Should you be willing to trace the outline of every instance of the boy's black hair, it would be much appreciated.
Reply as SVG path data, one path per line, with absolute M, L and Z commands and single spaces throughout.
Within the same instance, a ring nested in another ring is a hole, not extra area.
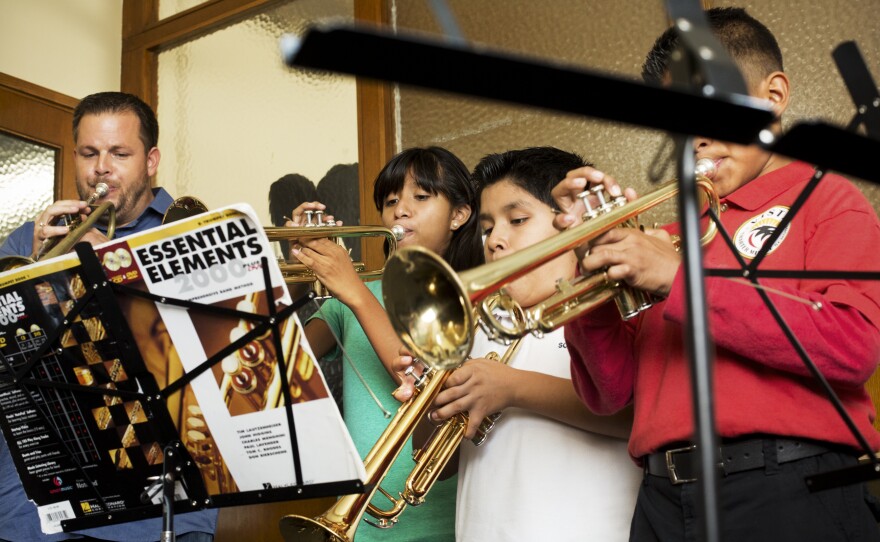
M 77 141 L 79 125 L 83 116 L 91 114 L 96 115 L 108 113 L 117 113 L 130 112 L 136 115 L 140 122 L 140 129 L 139 136 L 145 148 L 145 152 L 149 152 L 152 148 L 157 146 L 159 131 L 158 123 L 155 114 L 150 106 L 134 95 L 120 92 L 102 92 L 87 96 L 81 100 L 74 110 L 73 119 L 73 130 L 74 142 Z
M 334 216 L 335 220 L 341 220 L 347 226 L 354 226 L 359 223 L 360 207 L 360 196 L 358 176 L 358 163 L 350 164 L 337 164 L 331 167 L 317 185 L 317 196 L 319 201 L 327 205 L 327 213 Z
M 303 175 L 292 173 L 283 176 L 271 184 L 268 195 L 270 220 L 274 226 L 283 226 L 287 219 L 296 207 L 305 202 L 318 200 L 315 184 Z
M 444 258 L 457 272 L 484 263 L 481 238 L 476 219 L 477 196 L 467 168 L 459 158 L 446 149 L 435 146 L 423 148 L 411 148 L 403 151 L 391 159 L 380 172 L 375 182 L 373 194 L 375 206 L 381 213 L 385 201 L 389 195 L 400 193 L 404 187 L 407 175 L 411 175 L 417 186 L 433 195 L 443 194 L 454 208 L 467 204 L 472 212 L 468 220 L 453 232 L 453 236 Z
M 274 226 L 283 226 L 287 219 L 296 207 L 305 202 L 317 200 L 317 191 L 314 183 L 304 176 L 296 173 L 291 173 L 283 176 L 271 184 L 268 195 L 270 220 Z M 283 254 L 289 254 L 290 242 L 282 239 L 279 243 Z
M 477 186 L 477 202 L 485 188 L 503 180 L 507 180 L 515 184 L 555 210 L 559 209 L 551 196 L 551 189 L 570 171 L 581 167 L 593 165 L 577 154 L 552 147 L 534 147 L 487 155 L 482 158 L 474 169 L 473 178 Z
M 341 220 L 345 226 L 357 226 L 360 222 L 360 195 L 357 163 L 350 164 L 337 164 L 331 167 L 317 185 L 317 192 L 318 200 L 326 205 L 326 213 L 333 216 L 335 220 Z M 343 238 L 344 243 L 350 250 L 350 255 L 356 262 L 361 260 L 361 243 L 359 238 L 355 237 Z
M 783 60 L 781 51 L 775 37 L 767 27 L 747 13 L 744 8 L 730 7 L 708 9 L 706 13 L 712 32 L 729 54 L 742 72 L 748 86 L 775 71 L 783 71 Z M 678 32 L 674 27 L 670 27 L 656 40 L 643 65 L 641 75 L 646 82 L 661 83 L 668 72 L 670 56 L 678 44 Z

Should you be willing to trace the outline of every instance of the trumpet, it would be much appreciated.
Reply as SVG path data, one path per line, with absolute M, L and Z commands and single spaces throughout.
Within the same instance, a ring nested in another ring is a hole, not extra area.
M 362 517 L 366 513 L 379 521 L 368 523 L 381 528 L 391 528 L 408 505 L 415 506 L 423 504 L 428 493 L 454 455 L 463 437 L 468 420 L 467 413 L 460 413 L 439 425 L 422 448 L 413 450 L 414 466 L 396 499 L 380 486 L 394 461 L 420 421 L 428 412 L 452 370 L 435 370 L 427 365 L 420 376 L 415 376 L 411 366 L 406 373 L 414 378 L 414 396 L 403 403 L 364 460 L 366 475 L 365 486 L 369 489 L 364 494 L 345 495 L 323 514 L 315 518 L 293 515 L 284 516 L 280 522 L 281 533 L 286 542 L 351 542 Z M 500 414 L 496 413 L 488 416 L 481 421 L 477 434 L 472 440 L 477 447 L 484 442 Z M 517 339 L 500 358 L 492 351 L 487 357 L 507 364 L 518 349 L 519 341 Z M 380 509 L 369 503 L 378 490 L 393 504 L 386 510 Z M 494 294 L 491 306 L 504 306 L 496 301 L 507 296 L 503 294 Z
M 384 237 L 388 245 L 388 255 L 393 254 L 397 249 L 397 242 L 403 238 L 405 231 L 401 225 L 394 225 L 391 229 L 380 226 L 338 226 L 333 223 L 320 223 L 313 224 L 309 221 L 306 225 L 299 227 L 268 227 L 264 229 L 270 241 L 288 241 L 298 239 L 330 238 L 344 247 L 343 238 Z M 323 288 L 313 271 L 306 266 L 298 263 L 294 264 L 279 260 L 279 266 L 287 284 L 314 283 L 316 292 L 320 297 L 324 293 Z M 361 279 L 366 280 L 381 277 L 384 271 L 384 267 L 376 269 L 367 269 L 366 264 L 360 261 L 353 261 L 352 264 Z M 307 216 L 312 212 L 306 211 Z
M 623 318 L 630 318 L 651 306 L 651 297 L 620 282 L 609 280 L 603 271 L 579 277 L 571 281 L 557 281 L 556 294 L 525 312 L 510 325 L 498 322 L 486 300 L 502 287 L 561 254 L 589 242 L 615 227 L 638 227 L 638 216 L 675 196 L 678 191 L 677 180 L 671 180 L 650 193 L 629 203 L 623 197 L 608 202 L 600 188 L 581 193 L 587 209 L 583 223 L 507 257 L 458 274 L 439 256 L 422 247 L 406 247 L 387 260 L 384 278 L 396 287 L 383 289 L 386 310 L 396 332 L 414 355 L 433 368 L 450 369 L 461 364 L 473 348 L 473 330 L 476 317 L 491 338 L 506 343 L 529 332 L 539 336 L 562 325 L 614 298 Z M 710 208 L 717 216 L 719 201 L 711 181 L 715 171 L 714 161 L 702 158 L 696 165 L 697 185 L 704 194 Z M 703 245 L 709 243 L 717 233 L 713 222 L 700 238 Z M 587 202 L 590 194 L 599 200 L 599 206 L 594 208 Z
M 344 247 L 342 238 L 377 237 L 385 237 L 389 247 L 388 254 L 393 254 L 397 247 L 397 242 L 403 238 L 405 231 L 401 225 L 395 225 L 390 229 L 379 226 L 337 226 L 335 222 L 324 220 L 323 211 L 305 210 L 304 214 L 306 218 L 306 224 L 300 227 L 279 227 L 271 226 L 263 228 L 270 241 L 287 241 L 297 239 L 331 238 Z M 291 264 L 283 257 L 278 257 L 278 264 L 287 285 L 295 284 L 312 283 L 314 290 L 318 297 L 328 297 L 326 290 L 317 278 L 312 270 L 302 264 Z M 183 196 L 175 200 L 165 213 L 162 223 L 165 224 L 208 211 L 207 206 L 197 198 L 190 196 Z M 384 268 L 368 270 L 364 262 L 355 261 L 351 262 L 360 277 L 364 280 L 376 278 L 382 275 Z
M 7 256 L 0 259 L 0 272 L 6 271 L 34 263 L 37 261 L 62 255 L 70 251 L 73 247 L 98 221 L 107 216 L 107 238 L 112 239 L 115 233 L 116 214 L 114 203 L 106 201 L 97 206 L 94 205 L 96 201 L 107 194 L 109 188 L 106 183 L 98 183 L 95 187 L 95 192 L 89 196 L 85 203 L 92 209 L 84 221 L 79 215 L 62 215 L 59 220 L 69 227 L 68 233 L 63 236 L 45 239 L 39 248 L 34 259 L 22 256 Z
M 393 463 L 414 431 L 417 425 L 428 411 L 450 372 L 438 371 L 426 375 L 417 381 L 413 397 L 401 405 L 392 419 L 364 460 L 366 476 L 365 486 L 368 490 L 361 494 L 345 495 L 323 514 L 315 518 L 293 515 L 284 516 L 280 521 L 280 529 L 285 542 L 351 542 L 362 517 L 366 513 L 379 520 L 371 525 L 383 528 L 391 528 L 408 504 L 402 493 L 400 498 L 396 499 L 379 486 L 388 473 Z M 391 500 L 392 506 L 388 509 L 380 509 L 369 503 L 377 490 Z M 430 461 L 426 456 L 420 461 Z

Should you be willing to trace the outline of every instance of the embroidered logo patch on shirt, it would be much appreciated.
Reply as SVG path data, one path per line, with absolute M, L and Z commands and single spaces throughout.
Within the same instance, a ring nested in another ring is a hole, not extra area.
M 789 210 L 787 206 L 775 206 L 741 224 L 737 230 L 733 240 L 739 254 L 748 259 L 754 258 L 765 243 L 776 230 L 778 226 Z M 776 241 L 768 253 L 772 253 L 784 241 L 790 228 L 789 224 Z

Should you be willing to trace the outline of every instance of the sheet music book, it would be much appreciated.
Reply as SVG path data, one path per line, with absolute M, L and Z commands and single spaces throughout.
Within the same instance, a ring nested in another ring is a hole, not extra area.
M 276 312 L 292 304 L 269 242 L 249 205 L 233 205 L 101 245 L 94 249 L 108 282 L 164 297 L 198 302 L 205 310 L 171 305 L 112 289 L 118 310 L 109 310 L 88 293 L 98 286 L 85 282 L 83 264 L 74 252 L 0 275 L 0 351 L 15 374 L 32 362 L 33 366 L 22 378 L 61 383 L 59 388 L 22 380 L 30 395 L 10 379 L 7 365 L 0 362 L 0 425 L 27 494 L 39 509 L 44 533 L 61 531 L 60 521 L 142 506 L 140 498 L 151 478 L 162 474 L 163 447 L 169 439 L 178 439 L 196 464 L 208 497 L 275 488 L 365 480 L 365 470 L 294 313 L 279 325 L 280 343 L 268 331 L 254 335 L 256 323 L 242 314 L 269 315 L 263 263 L 267 260 Z M 161 391 L 237 340 L 245 341 L 178 391 L 163 395 Z M 287 363 L 286 374 L 296 437 L 291 439 L 284 402 L 278 344 Z M 182 487 L 179 500 L 193 499 Z M 70 384 L 86 388 L 93 393 L 71 388 Z

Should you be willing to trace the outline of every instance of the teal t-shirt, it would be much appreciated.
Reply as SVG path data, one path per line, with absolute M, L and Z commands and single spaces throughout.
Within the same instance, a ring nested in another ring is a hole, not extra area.
M 362 521 L 356 532 L 355 542 L 454 541 L 455 507 L 457 475 L 436 483 L 426 496 L 426 502 L 418 507 L 407 507 L 400 516 L 397 524 L 390 529 L 379 529 Z M 345 351 L 384 406 L 393 415 L 401 404 L 390 395 L 396 386 L 374 351 L 365 333 L 351 310 L 339 301 L 330 298 L 313 317 L 324 320 L 340 340 Z M 362 459 L 367 455 L 389 423 L 348 363 L 343 359 L 343 401 L 345 422 Z M 380 485 L 389 493 L 396 496 L 404 487 L 405 480 L 413 468 L 411 438 Z M 373 505 L 384 510 L 390 509 L 390 501 L 377 491 L 372 501 Z M 382 302 L 381 280 L 366 283 L 369 290 Z M 364 514 L 365 518 L 373 520 L 369 514 Z

